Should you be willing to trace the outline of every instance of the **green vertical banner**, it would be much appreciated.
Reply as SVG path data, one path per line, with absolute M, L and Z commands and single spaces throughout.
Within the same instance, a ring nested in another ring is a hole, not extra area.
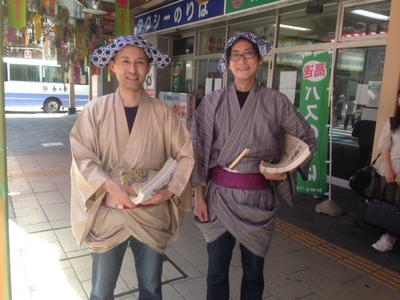
M 298 174 L 297 192 L 308 194 L 323 194 L 327 192 L 327 175 L 328 145 L 328 135 L 329 107 L 329 92 L 330 72 L 331 56 L 327 51 L 318 55 L 305 57 L 303 62 L 300 97 L 300 105 L 299 109 L 301 113 L 309 123 L 315 132 L 318 149 L 311 164 L 308 181 L 304 181 Z
M 177 63 L 174 63 L 173 66 L 173 78 L 172 91 L 175 92 L 182 92 L 179 90 L 181 86 L 181 76 L 182 68 L 183 66 L 181 62 Z
M 115 28 L 116 36 L 130 35 L 130 29 L 129 31 L 130 26 L 129 22 L 130 22 L 129 1 L 127 0 L 116 0 L 115 3 Z
M 8 24 L 14 28 L 15 29 L 20 29 L 26 27 L 26 9 L 27 7 L 26 0 L 8 0 Z

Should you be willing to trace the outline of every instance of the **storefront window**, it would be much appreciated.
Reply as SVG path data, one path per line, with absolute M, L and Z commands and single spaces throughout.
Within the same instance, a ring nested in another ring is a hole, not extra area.
M 275 89 L 280 91 L 285 94 L 296 107 L 299 107 L 300 95 L 300 86 L 302 70 L 302 64 L 303 58 L 312 54 L 309 50 L 305 52 L 285 53 L 277 54 L 275 69 L 272 86 L 274 90 Z
M 378 107 L 382 80 L 385 54 L 385 47 L 369 47 L 367 48 L 361 48 L 343 49 L 338 51 L 335 79 L 334 96 L 334 105 L 341 95 L 345 96 L 346 101 L 348 101 L 350 97 L 354 97 L 357 103 L 356 118 L 360 116 L 362 107 Z
M 390 11 L 390 1 L 388 1 L 383 3 L 381 2 L 369 4 L 365 4 L 354 6 L 348 7 L 345 9 L 342 36 L 342 38 L 351 38 L 363 36 L 376 35 L 386 35 L 388 32 L 389 21 Z
M 247 22 L 233 25 L 229 27 L 228 39 L 229 38 L 241 32 L 251 32 L 271 42 L 275 41 L 274 40 L 274 29 L 275 19 L 274 15 L 270 16 L 264 14 L 263 18 L 255 21 Z M 273 14 L 270 11 L 269 14 Z
M 223 50 L 225 43 L 226 39 L 225 38 L 225 28 L 221 28 L 223 29 L 206 31 L 200 33 L 199 52 L 200 55 L 211 54 L 221 53 Z
M 347 101 L 352 96 L 356 98 L 358 115 L 362 107 L 378 107 L 381 83 L 385 57 L 385 47 L 366 47 L 362 48 L 358 48 L 342 49 L 338 50 L 337 58 L 336 71 L 334 81 L 334 104 L 340 95 L 345 95 Z M 309 50 L 304 52 L 285 53 L 277 54 L 276 63 L 272 87 L 285 93 L 297 108 L 299 106 L 300 92 L 300 80 L 303 58 L 312 54 Z M 294 93 L 288 91 L 293 89 Z
M 289 12 L 294 8 L 288 8 L 281 10 L 285 13 L 281 15 L 278 39 L 278 47 L 289 47 L 307 45 L 319 43 L 330 43 L 334 40 L 335 36 L 337 16 L 337 5 L 324 5 L 323 11 L 322 13 L 306 14 L 306 5 L 304 4 L 297 6 L 300 11 L 293 13 Z
M 173 54 L 174 56 L 179 55 L 193 54 L 194 37 L 190 37 L 184 38 L 178 37 L 174 39 L 173 44 Z
M 332 146 L 333 164 L 332 173 L 334 177 L 348 179 L 358 168 L 370 164 L 371 153 L 366 152 L 366 147 L 372 150 L 375 123 L 377 119 L 377 114 L 381 88 L 384 64 L 385 52 L 385 46 L 380 47 L 369 47 L 344 49 L 338 50 L 336 69 L 334 80 L 333 111 Z M 363 137 L 363 149 L 353 135 L 360 137 L 353 130 L 359 120 L 364 120 L 363 124 L 370 127 L 368 136 L 372 138 Z M 367 140 L 369 144 L 365 144 Z
M 198 65 L 198 85 L 195 90 L 196 96 L 196 108 L 205 94 L 209 93 L 222 87 L 222 73 L 219 73 L 217 66 L 220 59 L 208 59 L 206 60 L 199 60 Z

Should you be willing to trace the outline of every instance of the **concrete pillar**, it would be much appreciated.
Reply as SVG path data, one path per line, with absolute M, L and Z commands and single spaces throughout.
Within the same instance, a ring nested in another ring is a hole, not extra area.
M 400 88 L 400 62 L 399 58 L 400 40 L 398 36 L 398 30 L 400 27 L 400 1 L 391 0 L 391 5 L 389 25 L 389 32 L 387 37 L 387 41 L 385 58 L 382 82 L 382 86 L 379 103 L 376 128 L 375 132 L 374 147 L 372 159 L 377 156 L 377 144 L 385 122 L 394 115 L 398 106 L 398 92 Z

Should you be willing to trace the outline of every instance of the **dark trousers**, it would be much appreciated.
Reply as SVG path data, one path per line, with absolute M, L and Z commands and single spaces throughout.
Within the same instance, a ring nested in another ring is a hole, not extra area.
M 345 121 L 344 124 L 344 128 L 347 129 L 348 123 L 350 119 L 351 121 L 352 127 L 354 127 L 355 123 L 355 115 L 346 115 Z
M 372 148 L 373 147 L 365 146 L 361 146 L 361 144 L 359 147 L 360 153 L 359 169 L 365 166 L 369 166 L 371 162 Z
M 229 300 L 229 269 L 233 250 L 235 246 L 236 240 L 229 232 L 226 232 L 216 240 L 207 244 L 208 258 L 207 292 L 207 300 Z M 264 266 L 264 258 L 257 256 L 240 244 L 242 268 L 243 272 L 241 287 L 241 300 L 258 300 L 262 299 L 264 284 L 263 270 Z
M 384 201 L 393 203 L 398 204 L 399 204 L 400 200 L 400 189 L 399 185 L 395 182 L 387 183 L 386 182 L 385 176 L 380 176 L 380 195 L 384 197 Z

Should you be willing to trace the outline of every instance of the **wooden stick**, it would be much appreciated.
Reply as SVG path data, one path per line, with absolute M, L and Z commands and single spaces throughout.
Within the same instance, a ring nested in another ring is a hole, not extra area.
M 246 148 L 231 164 L 228 168 L 229 169 L 233 169 L 240 161 L 245 155 L 247 155 L 250 150 L 251 149 Z

